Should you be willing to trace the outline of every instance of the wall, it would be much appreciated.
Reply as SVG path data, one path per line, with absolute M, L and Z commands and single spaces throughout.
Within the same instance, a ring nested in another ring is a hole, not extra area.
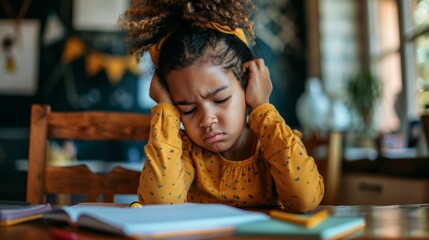
M 28 131 L 31 103 L 49 103 L 54 111 L 97 110 L 127 111 L 148 113 L 153 103 L 148 100 L 147 89 L 152 69 L 143 63 L 139 68 L 139 73 L 133 72 L 134 68 L 129 65 L 119 79 L 114 79 L 115 73 L 107 71 L 112 67 L 105 67 L 91 76 L 87 72 L 89 58 L 102 56 L 105 63 L 113 59 L 123 59 L 126 52 L 122 35 L 116 31 L 82 30 L 76 29 L 73 23 L 74 10 L 72 0 L 57 1 L 53 0 L 4 0 L 5 4 L 0 5 L 0 20 L 8 20 L 21 10 L 25 2 L 30 2 L 29 8 L 23 16 L 24 20 L 34 19 L 39 21 L 40 29 L 36 37 L 38 57 L 37 63 L 36 89 L 34 93 L 28 94 L 0 91 L 0 107 L 4 113 L 0 118 L 0 199 L 25 200 L 25 172 L 16 170 L 17 162 L 25 161 L 28 154 Z M 303 16 L 303 2 L 284 0 L 270 3 L 263 1 L 256 1 L 261 10 L 255 18 L 257 39 L 254 51 L 258 57 L 263 57 L 270 69 L 274 88 L 271 100 L 291 127 L 299 129 L 299 123 L 296 118 L 295 109 L 296 100 L 303 90 L 306 73 L 304 17 Z M 74 142 L 78 149 L 77 159 L 101 159 L 106 158 L 111 161 L 136 161 L 142 158 L 142 144 L 130 142 L 126 143 L 108 142 L 103 143 L 87 142 Z M 52 31 L 51 26 L 56 24 L 62 25 L 63 35 L 48 44 L 45 39 Z M 4 7 L 8 2 L 13 11 Z M 88 4 L 93 1 L 82 1 Z M 77 40 L 70 45 L 72 39 Z M 109 6 L 99 6 L 102 9 Z
M 107 72 L 116 64 L 126 62 L 126 51 L 122 35 L 116 31 L 80 30 L 75 29 L 73 25 L 73 1 L 32 0 L 18 29 L 22 28 L 27 22 L 37 20 L 39 27 L 37 35 L 30 36 L 20 32 L 16 36 L 17 40 L 15 44 L 16 71 L 9 75 L 17 74 L 28 71 L 28 67 L 23 64 L 25 59 L 34 54 L 38 55 L 36 64 L 36 88 L 34 92 L 21 92 L 17 90 L 5 90 L 5 85 L 0 85 L 0 107 L 4 113 L 0 118 L 0 199 L 18 199 L 23 200 L 25 197 L 26 171 L 17 170 L 17 166 L 27 159 L 28 151 L 28 134 L 30 119 L 31 104 L 36 103 L 50 104 L 53 110 L 58 111 L 91 110 L 109 110 L 116 111 L 149 112 L 147 99 L 141 99 L 142 86 L 147 82 L 147 78 L 150 68 L 139 68 L 139 73 L 133 72 L 131 65 L 127 65 L 122 75 L 116 76 L 114 72 Z M 143 153 L 143 143 L 129 142 L 84 142 L 74 141 L 78 159 L 106 159 L 112 161 L 141 161 Z M 3 41 L 7 34 L 14 35 L 5 30 L 5 19 L 13 26 L 14 22 L 10 18 L 14 13 L 18 13 L 27 1 L 4 0 L 0 6 L 0 34 Z M 91 56 L 101 57 L 103 63 L 112 63 L 103 67 L 90 76 L 87 72 L 88 62 Z M 21 42 L 26 41 L 28 37 L 34 37 L 30 41 L 36 44 L 35 52 L 20 52 Z M 55 40 L 47 41 L 48 36 L 62 31 Z M 64 56 L 69 52 L 69 58 Z M 57 27 L 51 28 L 56 23 Z M 2 79 L 7 82 L 7 78 Z

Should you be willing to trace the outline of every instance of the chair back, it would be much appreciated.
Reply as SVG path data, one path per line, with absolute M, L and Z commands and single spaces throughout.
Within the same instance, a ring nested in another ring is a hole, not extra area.
M 318 168 L 319 172 L 322 176 L 324 180 L 325 190 L 325 194 L 321 204 L 328 205 L 336 205 L 338 201 L 340 183 L 341 179 L 342 157 L 342 137 L 343 139 L 342 133 L 333 131 L 326 135 L 328 136 L 323 136 L 316 134 L 312 135 L 309 137 L 302 140 L 305 147 L 309 155 L 314 157 L 315 162 Z M 321 146 L 326 147 L 326 153 L 324 157 L 319 157 L 316 151 Z
M 86 202 L 97 202 L 101 194 L 103 202 L 113 202 L 114 194 L 136 194 L 139 181 L 140 172 L 117 166 L 108 173 L 102 175 L 92 172 L 86 165 L 64 166 L 52 166 L 48 164 L 48 147 L 50 139 L 77 140 L 95 140 L 144 141 L 148 139 L 150 126 L 150 115 L 134 113 L 92 111 L 70 112 L 53 112 L 49 105 L 33 104 L 31 112 L 30 135 L 26 201 L 35 204 L 45 203 L 47 194 L 77 194 L 87 196 Z

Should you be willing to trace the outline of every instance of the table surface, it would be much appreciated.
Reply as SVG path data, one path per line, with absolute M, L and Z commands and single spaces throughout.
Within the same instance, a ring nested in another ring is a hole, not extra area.
M 330 211 L 332 215 L 341 216 L 363 216 L 366 221 L 366 227 L 363 229 L 347 237 L 347 239 L 429 239 L 429 204 L 411 204 L 409 205 L 391 205 L 383 206 L 361 205 L 339 206 L 319 206 L 315 211 L 325 209 Z M 40 220 L 29 222 L 7 227 L 0 227 L 0 239 L 5 240 L 14 239 L 60 239 L 64 240 L 69 239 L 78 240 L 101 239 L 128 239 L 128 238 L 109 235 L 104 233 L 81 229 L 80 230 L 67 225 L 61 224 L 46 223 Z M 250 237 L 241 237 L 228 235 L 226 236 L 206 236 L 205 239 L 217 239 L 221 240 L 246 239 Z M 251 237 L 252 240 L 271 239 L 267 237 Z M 249 209 L 252 210 L 265 212 L 271 209 Z M 283 239 L 278 237 L 273 239 Z

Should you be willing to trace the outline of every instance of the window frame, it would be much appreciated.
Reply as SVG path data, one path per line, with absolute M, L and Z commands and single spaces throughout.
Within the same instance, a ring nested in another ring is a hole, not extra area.
M 396 0 L 398 12 L 399 30 L 399 49 L 402 84 L 402 92 L 397 96 L 396 103 L 396 111 L 400 121 L 400 127 L 396 132 L 407 134 L 409 126 L 408 123 L 413 120 L 419 118 L 418 100 L 417 75 L 416 48 L 415 50 L 416 39 L 429 32 L 429 24 L 422 28 L 414 29 L 413 10 L 413 6 L 414 2 L 409 0 Z M 370 65 L 370 69 L 375 70 L 375 62 L 377 61 L 374 57 L 374 37 L 371 37 L 379 26 L 377 25 L 375 8 L 373 8 L 374 0 L 366 0 L 366 20 L 368 23 L 366 31 L 368 44 L 367 54 L 369 55 L 368 64 Z
M 401 61 L 403 84 L 403 91 L 404 95 L 402 99 L 406 110 L 406 112 L 402 118 L 402 121 L 417 117 L 416 96 L 417 89 L 415 84 L 416 74 L 415 68 L 416 66 L 414 44 L 415 43 L 411 42 L 409 37 L 413 30 L 412 8 L 411 5 L 412 1 L 406 0 L 398 0 L 399 17 L 400 25 L 399 25 L 401 37 L 400 39 L 401 53 Z
M 396 132 L 406 134 L 409 127 L 408 122 L 419 118 L 419 114 L 417 94 L 418 90 L 416 85 L 417 73 L 416 69 L 417 65 L 414 45 L 417 38 L 429 32 L 429 25 L 417 30 L 413 30 L 413 1 L 407 0 L 396 0 L 398 12 L 399 44 L 399 49 L 401 74 L 402 90 L 397 97 L 395 105 L 395 109 L 400 121 L 400 126 Z M 307 76 L 323 76 L 321 68 L 321 62 L 322 58 L 321 54 L 320 37 L 321 32 L 320 25 L 320 0 L 306 0 L 306 8 L 308 32 L 307 33 L 309 38 L 307 43 L 308 71 Z M 375 70 L 373 56 L 373 51 L 371 44 L 371 34 L 376 26 L 374 26 L 375 18 L 373 10 L 375 10 L 370 8 L 371 2 L 376 0 L 355 0 L 356 8 L 359 23 L 358 24 L 359 50 L 361 67 L 367 67 L 373 71 Z
M 407 110 L 403 108 L 406 94 L 404 94 L 405 85 L 404 80 L 402 62 L 403 64 L 401 45 L 401 33 L 398 25 L 397 34 L 398 45 L 394 47 L 388 46 L 387 48 L 380 45 L 380 41 L 383 41 L 379 37 L 380 29 L 384 27 L 380 21 L 379 11 L 380 12 L 379 0 L 366 0 L 357 4 L 358 8 L 357 11 L 362 11 L 361 18 L 357 21 L 366 23 L 363 27 L 361 34 L 363 36 L 361 44 L 362 68 L 368 69 L 378 77 L 381 82 L 383 77 L 387 72 L 383 72 L 382 64 L 390 60 L 396 55 L 399 59 L 398 68 L 400 68 L 400 75 L 399 79 L 401 86 L 401 88 L 397 95 L 395 95 L 394 110 L 399 122 L 398 128 L 394 128 L 394 126 L 388 124 L 383 131 L 381 124 L 379 130 L 381 134 L 393 132 L 396 133 L 402 133 L 407 130 L 408 122 L 406 115 Z M 374 121 L 381 123 L 384 116 L 382 116 L 383 112 L 382 105 L 385 100 L 383 99 L 379 104 Z M 399 11 L 399 6 L 396 0 L 391 1 L 395 3 L 397 11 Z M 400 23 L 400 14 L 397 12 L 397 19 L 399 25 Z M 389 111 L 389 109 L 384 109 L 384 111 Z
M 399 12 L 401 40 L 401 53 L 403 78 L 405 98 L 404 100 L 407 111 L 406 120 L 413 119 L 420 117 L 419 113 L 417 96 L 418 92 L 416 80 L 417 78 L 417 71 L 416 52 L 415 45 L 418 38 L 429 33 L 429 24 L 423 28 L 415 29 L 413 21 L 413 6 L 412 8 L 413 1 L 407 0 L 397 0 Z

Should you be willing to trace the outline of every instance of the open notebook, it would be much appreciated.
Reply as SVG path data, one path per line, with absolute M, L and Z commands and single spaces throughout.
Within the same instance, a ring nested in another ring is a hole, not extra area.
M 232 232 L 239 225 L 256 221 L 268 220 L 269 216 L 263 213 L 247 211 L 221 204 L 209 204 L 183 203 L 185 204 L 165 205 L 146 205 L 140 208 L 130 208 L 95 205 L 76 205 L 69 207 L 60 207 L 44 215 L 44 219 L 56 221 L 63 221 L 73 225 L 90 228 L 121 235 L 136 237 L 157 237 L 182 236 L 200 234 L 206 232 L 227 231 Z

